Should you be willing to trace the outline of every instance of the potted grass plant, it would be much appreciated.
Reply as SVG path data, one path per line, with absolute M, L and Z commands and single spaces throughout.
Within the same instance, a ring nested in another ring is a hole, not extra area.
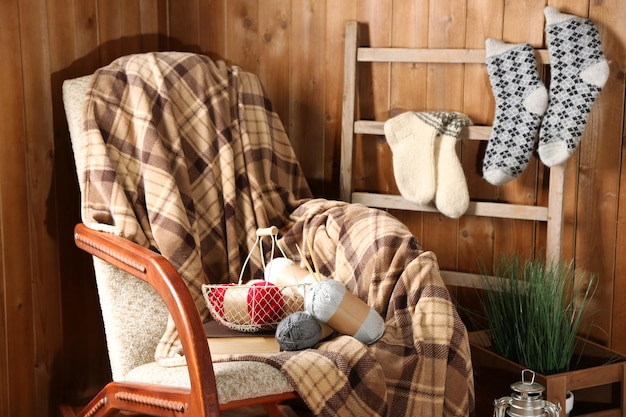
M 521 370 L 530 369 L 537 373 L 537 382 L 546 388 L 544 398 L 565 408 L 567 394 L 571 391 L 619 383 L 623 371 L 623 357 L 587 339 L 588 330 L 586 318 L 597 284 L 596 277 L 574 272 L 573 264 L 549 263 L 537 259 L 523 260 L 517 255 L 502 257 L 494 266 L 493 274 L 484 273 L 485 289 L 479 293 L 479 301 L 487 330 L 470 333 L 476 389 L 476 413 L 486 414 L 492 411 L 493 400 L 509 393 L 509 384 L 519 381 Z M 621 407 L 622 400 L 618 397 L 611 405 L 617 404 L 617 408 Z
M 575 276 L 572 264 L 548 263 L 534 259 L 523 262 L 518 255 L 504 256 L 495 267 L 494 274 L 496 278 L 485 275 L 486 290 L 480 298 L 480 303 L 488 326 L 490 342 L 499 354 L 512 361 L 522 364 L 535 371 L 547 375 L 563 372 L 569 370 L 581 330 L 584 314 L 594 293 L 595 285 L 595 277 Z

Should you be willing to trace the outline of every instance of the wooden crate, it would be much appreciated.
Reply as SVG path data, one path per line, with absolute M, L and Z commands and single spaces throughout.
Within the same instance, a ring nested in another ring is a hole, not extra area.
M 572 371 L 551 375 L 536 374 L 535 381 L 545 387 L 544 398 L 555 404 L 559 403 L 564 407 L 566 391 L 573 391 L 575 395 L 575 403 L 572 415 L 594 417 L 618 417 L 626 415 L 624 400 L 626 396 L 626 357 L 595 343 L 579 339 L 578 347 L 574 358 L 580 357 L 579 365 Z M 510 385 L 521 380 L 521 371 L 525 368 L 500 356 L 492 350 L 486 332 L 470 332 L 470 339 L 476 391 L 476 417 L 492 416 L 494 400 L 511 394 Z M 564 410 L 560 415 L 565 416 Z

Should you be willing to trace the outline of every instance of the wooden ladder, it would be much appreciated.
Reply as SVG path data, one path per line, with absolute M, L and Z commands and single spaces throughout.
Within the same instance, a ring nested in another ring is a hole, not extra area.
M 355 21 L 349 21 L 346 26 L 345 43 L 344 83 L 340 172 L 340 198 L 345 201 L 364 204 L 370 207 L 428 212 L 439 211 L 432 205 L 419 206 L 398 195 L 361 192 L 355 192 L 352 183 L 352 172 L 354 157 L 354 143 L 356 135 L 384 135 L 384 121 L 357 120 L 356 106 L 358 94 L 358 71 L 360 63 L 386 62 L 390 63 L 485 64 L 485 49 L 435 49 L 413 48 L 377 48 L 360 46 L 360 24 Z M 547 222 L 546 261 L 557 261 L 561 260 L 561 250 L 563 215 L 563 200 L 565 164 L 550 168 L 548 204 L 544 206 L 491 202 L 471 201 L 465 215 L 524 220 Z M 441 271 L 442 276 L 447 285 L 465 287 L 484 288 L 484 277 L 477 274 L 452 271 Z M 471 126 L 463 130 L 462 140 L 489 140 L 492 126 Z M 548 65 L 549 61 L 547 50 L 538 48 L 535 52 L 539 65 Z

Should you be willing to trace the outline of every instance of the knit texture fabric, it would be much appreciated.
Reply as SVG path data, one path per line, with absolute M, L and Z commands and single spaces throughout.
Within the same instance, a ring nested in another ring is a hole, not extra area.
M 435 143 L 445 126 L 454 117 L 454 113 L 438 112 L 405 112 L 386 121 L 384 127 L 385 136 L 393 154 L 393 167 L 395 180 L 401 195 L 410 201 L 420 205 L 426 205 L 434 200 L 436 189 Z
M 591 20 L 561 13 L 555 7 L 547 7 L 544 12 L 546 19 L 546 36 L 551 65 L 550 101 L 546 115 L 541 126 L 538 153 L 543 163 L 549 166 L 564 163 L 578 147 L 592 107 L 597 97 L 608 78 L 609 68 L 601 48 L 600 38 L 595 25 Z
M 456 153 L 456 144 L 463 128 L 472 124 L 471 120 L 466 115 L 459 113 L 455 113 L 455 118 L 446 125 L 435 147 L 437 176 L 437 183 L 435 197 L 435 205 L 440 212 L 450 218 L 458 218 L 466 212 L 469 206 L 469 193 L 466 178 L 460 161 Z
M 483 163 L 483 178 L 493 185 L 502 185 L 516 178 L 525 170 L 530 160 L 541 121 L 548 104 L 547 90 L 541 81 L 537 69 L 537 64 L 532 46 L 527 44 L 509 44 L 493 39 L 486 39 L 486 64 L 496 104 L 494 122 Z

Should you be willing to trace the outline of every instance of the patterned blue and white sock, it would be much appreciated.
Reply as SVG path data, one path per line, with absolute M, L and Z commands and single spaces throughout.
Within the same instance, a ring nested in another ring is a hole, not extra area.
M 543 163 L 549 167 L 565 162 L 577 148 L 582 136 L 589 114 L 597 96 L 608 79 L 609 69 L 608 64 L 602 52 L 599 34 L 593 22 L 588 19 L 562 13 L 553 7 L 546 7 L 544 11 L 546 19 L 546 36 L 551 64 L 551 78 L 548 109 L 540 130 L 539 138 L 538 153 Z
M 493 185 L 501 185 L 512 180 L 521 174 L 527 166 L 530 160 L 541 121 L 548 104 L 548 96 L 547 91 L 539 76 L 534 51 L 530 44 L 509 44 L 495 39 L 486 39 L 486 60 L 487 68 L 496 106 L 493 126 L 483 162 L 483 178 Z

